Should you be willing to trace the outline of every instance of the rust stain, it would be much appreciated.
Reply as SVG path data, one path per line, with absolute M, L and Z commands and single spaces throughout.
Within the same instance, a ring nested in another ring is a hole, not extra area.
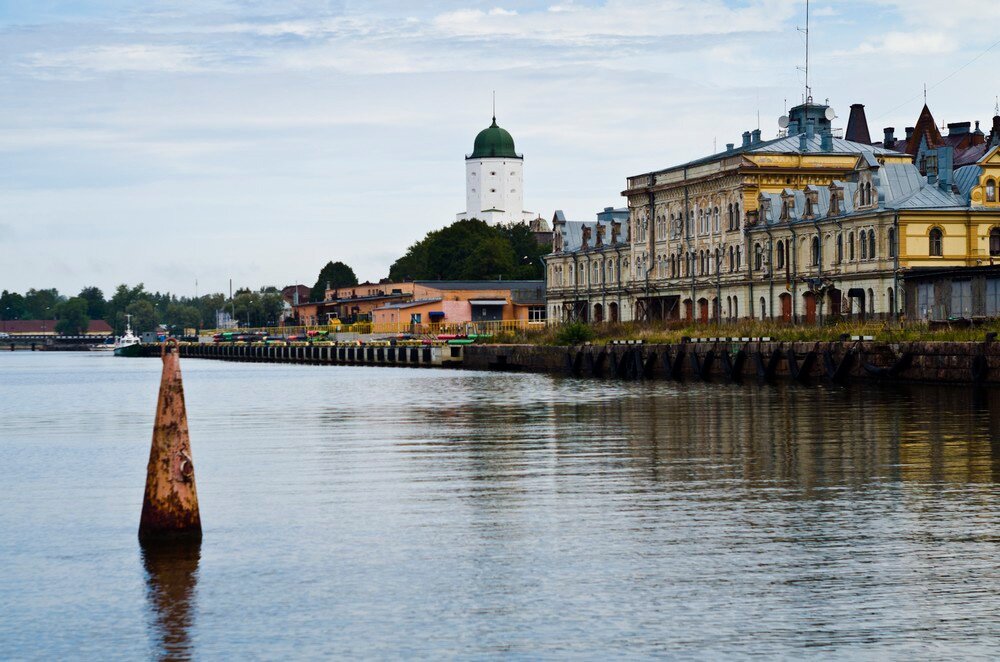
M 173 344 L 165 343 L 161 352 L 163 367 L 149 460 L 147 468 L 147 478 L 138 535 L 142 541 L 174 538 L 201 539 L 201 526 L 193 463 L 185 407 L 177 341 L 173 339 Z

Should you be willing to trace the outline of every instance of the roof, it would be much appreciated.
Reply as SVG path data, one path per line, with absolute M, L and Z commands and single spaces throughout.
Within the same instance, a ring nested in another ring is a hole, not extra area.
M 510 133 L 497 125 L 494 115 L 491 125 L 477 134 L 474 143 L 474 149 L 467 159 L 488 158 L 522 158 L 515 151 L 514 141 Z
M 907 140 L 905 148 L 906 153 L 913 155 L 918 153 L 921 142 L 924 141 L 927 147 L 931 148 L 939 146 L 943 144 L 942 136 L 936 125 L 933 117 L 928 107 L 925 103 L 919 116 L 913 132 Z
M 479 305 L 483 306 L 488 305 L 506 305 L 507 301 L 504 299 L 472 299 L 468 301 L 472 305 Z
M 0 332 L 15 334 L 32 334 L 53 333 L 58 320 L 53 319 L 51 320 L 14 320 L 0 321 Z M 86 333 L 91 334 L 111 334 L 114 330 L 103 320 L 90 320 Z
M 544 287 L 544 280 L 498 280 L 436 281 L 423 280 L 414 282 L 418 285 L 439 290 L 484 290 L 517 289 Z
M 432 298 L 430 299 L 423 299 L 386 305 L 375 309 L 376 310 L 390 310 L 403 309 L 441 302 L 442 298 Z

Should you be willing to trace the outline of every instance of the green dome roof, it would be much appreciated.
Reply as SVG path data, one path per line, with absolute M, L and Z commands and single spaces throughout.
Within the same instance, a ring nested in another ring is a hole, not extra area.
M 510 133 L 498 126 L 494 117 L 491 125 L 479 133 L 475 139 L 473 153 L 467 158 L 471 159 L 480 158 L 521 158 L 515 151 L 514 141 Z

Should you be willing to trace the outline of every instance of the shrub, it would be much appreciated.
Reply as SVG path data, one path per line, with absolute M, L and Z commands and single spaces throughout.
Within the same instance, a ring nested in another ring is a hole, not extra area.
M 592 327 L 582 322 L 572 322 L 561 327 L 556 335 L 556 342 L 561 345 L 575 345 L 591 341 L 595 337 L 595 333 Z

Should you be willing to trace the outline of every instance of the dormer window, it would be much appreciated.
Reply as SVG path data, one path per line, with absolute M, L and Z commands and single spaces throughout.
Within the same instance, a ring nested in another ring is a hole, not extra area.
M 997 185 L 995 180 L 991 178 L 987 180 L 986 185 L 986 202 L 997 202 Z
M 932 152 L 927 154 L 924 160 L 924 164 L 925 174 L 929 177 L 936 177 L 938 174 L 938 161 L 937 154 Z
M 806 191 L 806 205 L 804 218 L 810 219 L 815 218 L 818 212 L 818 193 L 814 191 Z
M 782 196 L 782 205 L 780 217 L 780 220 L 785 221 L 790 219 L 795 209 L 794 198 L 790 196 Z
M 830 193 L 829 216 L 836 216 L 843 213 L 842 203 L 843 197 L 843 189 L 839 187 L 831 186 Z

